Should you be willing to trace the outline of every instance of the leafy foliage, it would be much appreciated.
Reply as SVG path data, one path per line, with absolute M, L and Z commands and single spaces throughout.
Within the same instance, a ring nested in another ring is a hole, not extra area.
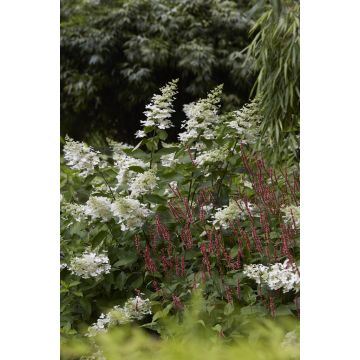
M 115 306 L 120 306 L 136 294 L 150 298 L 153 316 L 147 315 L 142 321 L 146 327 L 164 336 L 168 331 L 160 320 L 171 315 L 182 321 L 191 302 L 191 296 L 196 289 L 201 289 L 204 300 L 202 307 L 206 326 L 225 336 L 239 335 L 239 318 L 234 314 L 237 307 L 241 316 L 275 317 L 288 316 L 295 318 L 298 313 L 299 297 L 297 289 L 284 290 L 286 278 L 271 279 L 265 278 L 255 281 L 244 272 L 244 265 L 285 263 L 290 276 L 296 277 L 299 272 L 299 183 L 297 167 L 275 170 L 267 166 L 259 154 L 253 151 L 259 135 L 260 119 L 247 110 L 256 107 L 256 103 L 234 112 L 220 114 L 221 87 L 217 87 L 204 98 L 185 107 L 186 118 L 178 142 L 172 143 L 166 142 L 176 80 L 160 90 L 161 94 L 155 95 L 149 106 L 140 141 L 136 147 L 109 141 L 112 152 L 101 152 L 67 138 L 65 149 L 65 157 L 69 168 L 62 164 L 61 183 L 61 249 L 62 253 L 61 288 L 62 295 L 61 314 L 62 332 L 65 336 L 83 332 L 82 326 L 96 322 L 99 316 Z M 106 271 L 95 272 L 91 263 L 92 277 L 77 275 L 66 266 L 82 254 L 91 252 L 101 254 L 101 266 L 106 263 Z M 104 253 L 108 256 L 110 262 L 104 261 Z M 270 286 L 272 280 L 276 286 Z
M 280 162 L 285 160 L 298 158 L 300 122 L 300 40 L 299 36 L 300 28 L 300 6 L 298 0 L 271 0 L 266 5 L 250 32 L 254 37 L 248 48 L 248 58 L 258 75 L 255 85 L 256 93 L 259 100 L 261 113 L 264 119 L 261 125 L 261 129 L 264 136 L 259 145 L 260 149 L 264 153 L 263 143 L 273 144 L 269 158 L 274 162 Z
M 297 321 L 289 318 L 283 318 L 277 321 L 266 319 L 247 319 L 233 312 L 242 331 L 243 336 L 239 336 L 231 342 L 225 340 L 221 334 L 221 326 L 217 325 L 212 328 L 207 326 L 206 321 L 205 310 L 198 291 L 195 290 L 190 308 L 184 310 L 184 318 L 180 323 L 168 317 L 162 320 L 168 332 L 161 341 L 155 339 L 139 328 L 122 327 L 116 329 L 109 333 L 101 335 L 89 342 L 82 339 L 71 339 L 62 343 L 62 359 L 67 360 L 82 357 L 86 359 L 95 359 L 94 352 L 99 360 L 103 356 L 110 360 L 127 359 L 139 360 L 147 359 L 151 356 L 161 360 L 204 359 L 216 360 L 220 359 L 277 360 L 299 359 L 299 325 Z
M 248 44 L 248 36 L 251 15 L 249 1 L 189 0 L 121 0 L 94 1 L 74 0 L 61 0 L 61 132 L 77 139 L 89 138 L 92 143 L 107 136 L 132 142 L 132 133 L 138 128 L 141 117 L 141 111 L 153 92 L 162 84 L 173 78 L 180 78 L 181 103 L 189 102 L 199 96 L 203 96 L 217 83 L 221 82 L 225 84 L 224 100 L 227 107 L 239 106 L 248 100 L 249 92 L 253 82 L 249 66 L 245 64 L 245 55 L 241 52 Z M 174 119 L 175 124 L 179 124 L 180 117 Z M 175 130 L 169 135 L 174 138 Z

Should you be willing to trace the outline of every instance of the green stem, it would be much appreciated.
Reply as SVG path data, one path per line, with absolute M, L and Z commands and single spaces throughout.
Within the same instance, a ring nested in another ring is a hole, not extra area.
M 97 169 L 99 173 L 103 179 L 109 189 L 114 200 L 116 200 L 115 196 L 110 186 L 101 170 L 99 168 Z

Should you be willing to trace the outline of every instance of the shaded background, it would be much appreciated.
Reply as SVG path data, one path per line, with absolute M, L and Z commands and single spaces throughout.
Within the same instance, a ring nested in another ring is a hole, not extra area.
M 61 0 L 61 136 L 67 134 L 77 140 L 85 140 L 91 143 L 98 142 L 106 136 L 131 143 L 134 141 L 134 133 L 139 127 L 140 120 L 144 119 L 143 110 L 153 94 L 170 79 L 179 78 L 179 92 L 175 105 L 174 122 L 177 126 L 169 136 L 174 139 L 184 114 L 181 110 L 184 104 L 205 96 L 207 92 L 220 83 L 224 83 L 223 109 L 230 110 L 239 107 L 248 100 L 255 78 L 245 60 L 245 54 L 241 52 L 250 42 L 249 31 L 253 17 L 260 2 L 239 1 L 191 0 L 130 0 L 125 1 L 109 0 L 85 1 Z

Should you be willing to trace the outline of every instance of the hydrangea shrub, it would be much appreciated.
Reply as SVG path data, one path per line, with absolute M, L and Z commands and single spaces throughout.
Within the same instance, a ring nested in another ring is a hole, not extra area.
M 188 305 L 193 289 L 201 289 L 205 301 L 203 309 L 212 326 L 226 335 L 236 331 L 238 324 L 230 315 L 237 306 L 242 315 L 273 316 L 298 316 L 300 271 L 299 256 L 300 215 L 299 210 L 299 177 L 297 165 L 274 169 L 267 166 L 255 147 L 262 119 L 257 110 L 256 100 L 233 113 L 220 113 L 222 86 L 217 87 L 205 98 L 184 106 L 184 121 L 176 143 L 166 143 L 167 131 L 172 125 L 173 102 L 177 92 L 177 79 L 163 87 L 146 108 L 141 129 L 136 133 L 139 143 L 135 147 L 109 140 L 109 149 L 99 151 L 67 137 L 64 149 L 61 179 L 61 254 L 62 330 L 64 334 L 76 334 L 84 323 L 94 330 L 107 328 L 109 324 L 118 324 L 141 320 L 148 327 L 161 333 L 160 319 L 168 314 L 181 318 L 181 314 Z M 115 312 L 121 317 L 117 321 Z

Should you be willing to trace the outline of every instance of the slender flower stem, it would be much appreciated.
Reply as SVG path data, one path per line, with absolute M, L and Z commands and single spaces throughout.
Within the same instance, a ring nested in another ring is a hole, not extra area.
M 116 200 L 115 196 L 109 184 L 101 170 L 99 168 L 97 169 L 99 173 L 102 177 L 104 181 L 108 187 L 114 200 Z

